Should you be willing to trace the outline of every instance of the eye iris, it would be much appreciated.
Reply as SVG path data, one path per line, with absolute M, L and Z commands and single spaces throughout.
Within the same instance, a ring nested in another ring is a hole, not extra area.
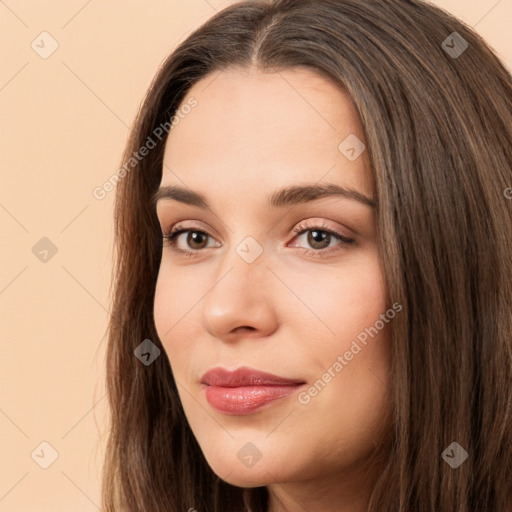
M 187 244 L 193 248 L 196 249 L 200 249 L 204 247 L 204 244 L 201 244 L 201 241 L 198 242 L 197 239 L 201 240 L 201 237 L 204 238 L 203 242 L 207 242 L 206 241 L 207 238 L 205 234 L 200 232 L 191 231 L 188 233 L 187 240 Z M 198 247 L 192 245 L 192 243 L 201 245 Z
M 330 234 L 324 231 L 318 230 L 310 230 L 308 237 L 308 242 L 312 247 L 320 249 L 328 247 L 329 243 Z M 316 244 L 320 244 L 320 248 L 318 245 Z M 326 239 L 327 243 L 325 244 Z

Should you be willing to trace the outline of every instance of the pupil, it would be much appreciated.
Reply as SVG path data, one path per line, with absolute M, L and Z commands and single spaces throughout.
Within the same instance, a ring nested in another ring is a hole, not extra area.
M 314 231 L 310 231 L 310 234 L 308 238 L 308 243 L 309 243 L 314 247 L 316 247 L 315 244 L 320 244 L 320 248 L 327 247 L 328 243 L 327 242 L 327 246 L 324 242 L 330 237 L 330 234 L 326 232 L 318 230 L 312 230 Z
M 195 232 L 190 232 L 188 236 L 187 244 L 192 242 L 192 243 L 201 245 L 201 241 L 199 240 L 198 242 L 197 238 L 202 239 L 200 238 L 205 236 L 204 235 L 203 233 Z

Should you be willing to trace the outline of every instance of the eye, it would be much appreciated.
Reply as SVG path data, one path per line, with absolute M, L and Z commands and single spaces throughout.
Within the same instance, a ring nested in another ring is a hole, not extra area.
M 297 247 L 303 250 L 304 253 L 308 255 L 319 256 L 346 248 L 346 246 L 355 242 L 355 240 L 347 237 L 326 225 L 322 223 L 321 225 L 310 225 L 306 222 L 293 229 L 293 232 L 298 233 L 297 239 L 303 237 L 305 233 L 309 233 L 306 239 L 306 243 L 310 245 L 313 249 L 306 248 L 293 245 L 293 247 Z M 338 243 L 331 247 L 331 242 L 337 239 Z
M 167 241 L 169 246 L 175 251 L 188 256 L 193 256 L 203 249 L 208 248 L 207 244 L 208 238 L 212 237 L 203 230 L 191 228 L 186 228 L 180 224 L 176 224 L 169 232 L 162 235 L 164 242 Z M 180 236 L 186 233 L 188 233 L 184 240 L 185 244 L 193 250 L 179 248 Z M 220 243 L 215 246 L 219 247 Z
M 355 240 L 347 237 L 335 230 L 324 224 L 316 224 L 310 225 L 306 222 L 295 227 L 292 231 L 298 234 L 294 239 L 301 239 L 307 232 L 306 242 L 312 249 L 296 245 L 292 245 L 308 255 L 317 256 L 321 256 L 336 251 L 345 249 L 347 245 L 353 244 Z M 203 249 L 214 247 L 220 247 L 220 243 L 216 242 L 212 245 L 208 246 L 209 239 L 214 240 L 208 233 L 203 230 L 190 227 L 186 227 L 182 224 L 178 224 L 162 235 L 164 242 L 167 241 L 167 245 L 174 251 L 185 256 L 198 256 Z M 185 234 L 188 234 L 183 240 L 185 248 L 179 247 L 180 238 Z M 337 240 L 338 242 L 333 245 L 330 243 Z

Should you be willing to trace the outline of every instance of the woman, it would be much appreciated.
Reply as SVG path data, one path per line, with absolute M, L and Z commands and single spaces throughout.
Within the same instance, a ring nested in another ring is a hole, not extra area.
M 418 0 L 277 0 L 243 2 L 221 11 L 184 41 L 162 65 L 141 107 L 128 144 L 115 200 L 117 253 L 107 375 L 112 424 L 104 467 L 103 508 L 109 511 L 224 511 L 464 512 L 512 510 L 512 260 L 512 204 L 507 193 L 512 184 L 512 77 L 497 57 L 471 29 L 442 10 Z

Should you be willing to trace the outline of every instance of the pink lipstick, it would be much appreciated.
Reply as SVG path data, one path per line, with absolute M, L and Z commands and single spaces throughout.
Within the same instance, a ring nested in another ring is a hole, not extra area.
M 229 371 L 223 368 L 217 367 L 204 374 L 200 382 L 205 385 L 206 398 L 210 405 L 219 411 L 226 414 L 237 415 L 249 414 L 276 400 L 290 395 L 305 383 L 301 380 L 285 378 L 246 367 L 241 367 L 234 371 Z

